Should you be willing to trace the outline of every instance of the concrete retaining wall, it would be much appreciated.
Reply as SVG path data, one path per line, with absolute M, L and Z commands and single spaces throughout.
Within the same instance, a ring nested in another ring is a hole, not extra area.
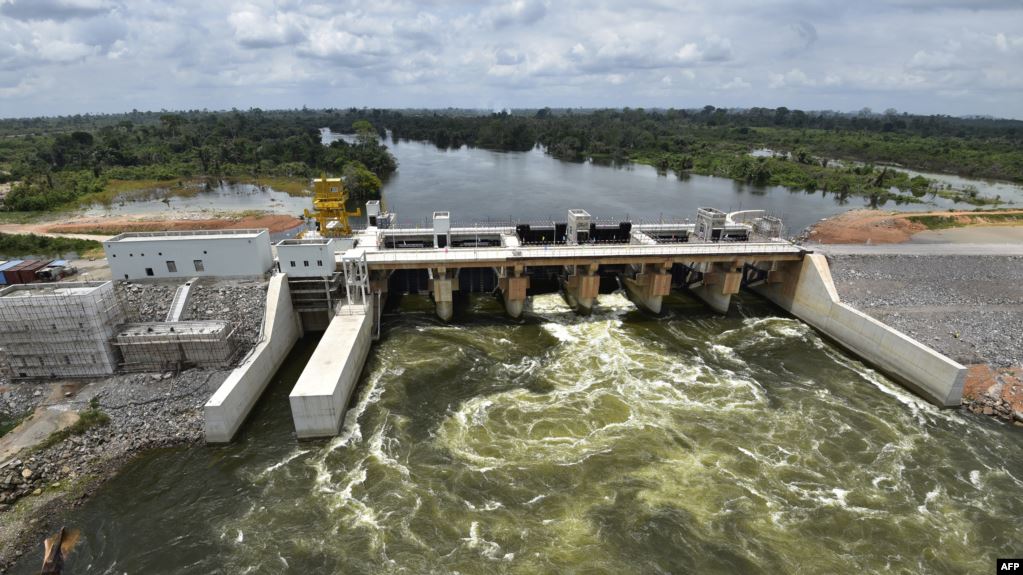
M 210 443 L 229 442 L 233 437 L 301 334 L 299 318 L 293 309 L 286 274 L 278 274 L 271 279 L 268 287 L 263 328 L 264 338 L 228 377 L 213 395 L 204 407 L 206 441 Z
M 967 371 L 965 367 L 902 333 L 841 302 L 834 286 L 826 259 L 822 254 L 809 254 L 800 262 L 790 262 L 783 271 L 785 278 L 782 283 L 765 285 L 753 289 L 896 379 L 929 401 L 944 407 L 959 406 Z
M 371 345 L 373 321 L 371 315 L 362 313 L 347 314 L 348 306 L 343 306 L 339 314 L 330 323 L 289 397 L 297 435 L 301 438 L 332 436 L 338 433 L 351 395 L 360 377 L 364 363 Z

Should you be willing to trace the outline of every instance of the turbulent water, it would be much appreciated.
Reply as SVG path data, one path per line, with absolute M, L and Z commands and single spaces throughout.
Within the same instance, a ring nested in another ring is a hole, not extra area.
M 1019 556 L 1021 543 L 1023 452 L 1015 429 L 956 411 L 938 411 L 841 352 L 799 321 L 781 317 L 757 299 L 744 299 L 733 317 L 712 316 L 681 296 L 671 297 L 669 317 L 655 320 L 636 311 L 623 295 L 601 295 L 594 316 L 577 318 L 556 295 L 537 296 L 524 322 L 506 320 L 494 300 L 476 297 L 458 325 L 439 324 L 423 305 L 387 319 L 384 338 L 374 347 L 340 436 L 328 442 L 295 442 L 285 397 L 316 342 L 301 342 L 236 443 L 226 447 L 178 449 L 151 454 L 136 462 L 67 520 L 86 535 L 69 565 L 68 573 L 733 573 L 989 573 L 996 557 Z M 35 558 L 17 572 L 33 573 Z

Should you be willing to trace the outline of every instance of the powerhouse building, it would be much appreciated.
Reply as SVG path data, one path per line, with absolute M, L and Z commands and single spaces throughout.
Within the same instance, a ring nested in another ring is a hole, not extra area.
M 239 229 L 233 230 L 142 232 L 123 233 L 104 242 L 104 248 L 113 278 L 126 280 L 152 278 L 184 278 L 208 276 L 229 277 L 259 276 L 268 272 L 273 265 L 269 232 L 265 229 Z

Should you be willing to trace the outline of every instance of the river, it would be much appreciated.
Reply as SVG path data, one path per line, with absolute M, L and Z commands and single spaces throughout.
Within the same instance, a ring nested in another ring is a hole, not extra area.
M 153 451 L 134 462 L 65 520 L 85 535 L 69 562 L 67 573 L 609 573 L 987 573 L 997 557 L 1019 556 L 1023 451 L 1016 430 L 984 417 L 933 408 L 754 296 L 741 296 L 736 313 L 720 318 L 681 294 L 667 298 L 665 319 L 643 315 L 621 294 L 600 295 L 596 313 L 577 318 L 556 294 L 534 297 L 523 322 L 508 320 L 494 298 L 474 297 L 461 322 L 448 326 L 434 319 L 424 298 L 406 298 L 405 312 L 385 318 L 383 339 L 374 346 L 339 438 L 298 443 L 293 437 L 287 395 L 316 341 L 300 341 L 236 441 L 226 446 Z M 13 572 L 35 574 L 38 558 L 33 556 Z
M 387 179 L 383 192 L 386 207 L 397 214 L 400 224 L 428 226 L 432 211 L 450 211 L 455 224 L 469 225 L 489 221 L 525 221 L 556 218 L 563 221 L 568 208 L 584 208 L 597 217 L 651 221 L 663 219 L 694 218 L 698 207 L 714 207 L 724 210 L 763 209 L 784 219 L 788 235 L 794 235 L 819 220 L 854 208 L 871 207 L 869 198 L 788 189 L 776 186 L 757 187 L 727 179 L 692 174 L 681 178 L 642 164 L 605 165 L 592 162 L 566 162 L 555 159 L 538 148 L 528 152 L 501 152 L 465 147 L 446 151 L 424 142 L 388 140 L 384 140 L 398 161 L 398 171 Z M 89 206 L 87 215 L 116 214 L 120 215 L 206 213 L 213 215 L 230 211 L 265 210 L 280 214 L 300 214 L 312 205 L 309 197 L 294 197 L 266 186 L 222 183 L 182 196 L 157 193 L 140 200 Z M 988 181 L 957 179 L 957 185 L 972 184 L 985 195 L 999 195 L 1007 201 L 1023 202 L 1023 187 L 1005 183 L 993 189 Z M 926 197 L 927 203 L 886 203 L 877 207 L 916 211 L 972 207 L 939 197 Z M 346 136 L 323 131 L 324 143 Z

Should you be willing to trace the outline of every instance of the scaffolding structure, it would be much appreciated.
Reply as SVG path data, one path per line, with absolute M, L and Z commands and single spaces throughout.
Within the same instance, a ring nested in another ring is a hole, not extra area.
M 126 322 L 125 310 L 111 281 L 16 285 L 0 290 L 0 362 L 14 379 L 95 377 L 114 373 L 118 365 L 117 353 L 110 341 L 119 326 Z
M 222 368 L 231 365 L 239 350 L 239 344 L 235 329 L 229 322 L 214 320 L 201 321 L 187 321 L 132 323 L 124 325 L 114 338 L 113 343 L 119 350 L 123 359 L 122 368 L 126 371 L 178 371 L 190 367 Z

